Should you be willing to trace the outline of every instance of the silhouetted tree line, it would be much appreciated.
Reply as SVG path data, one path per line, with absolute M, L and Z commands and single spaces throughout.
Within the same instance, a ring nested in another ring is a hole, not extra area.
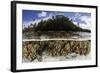
M 53 15 L 52 19 L 45 20 L 41 20 L 37 25 L 36 27 L 35 25 L 35 28 L 33 23 L 33 27 L 29 27 L 23 30 L 26 31 L 64 31 L 62 30 L 67 31 L 79 31 L 90 32 L 90 30 L 80 28 L 80 27 L 75 25 L 72 21 L 72 19 L 71 21 L 68 17 L 62 16 L 59 17 L 59 16 L 54 17 Z

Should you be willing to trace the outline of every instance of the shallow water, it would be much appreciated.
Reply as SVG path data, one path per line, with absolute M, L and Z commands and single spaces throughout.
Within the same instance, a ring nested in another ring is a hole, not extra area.
M 70 32 L 62 31 L 64 32 L 60 31 L 50 31 L 48 32 L 43 32 L 45 33 L 42 32 L 39 36 L 39 34 L 40 33 L 36 33 L 32 32 L 30 33 L 28 32 L 29 33 L 24 33 L 23 35 L 23 39 L 51 39 L 58 38 L 71 39 L 82 39 L 80 38 L 85 39 L 90 39 L 91 37 L 91 33 L 89 32 Z M 37 36 L 36 34 L 37 34 L 38 34 Z
M 87 32 L 73 32 L 74 36 L 73 34 L 72 39 L 73 37 L 80 38 L 90 39 L 91 37 L 91 33 Z

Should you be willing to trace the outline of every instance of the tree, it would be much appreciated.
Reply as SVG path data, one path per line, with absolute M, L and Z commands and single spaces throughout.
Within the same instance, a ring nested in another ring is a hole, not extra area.
M 37 25 L 37 27 L 34 23 L 34 27 L 36 28 L 33 28 L 37 31 L 65 31 L 63 30 L 68 31 L 84 31 L 87 32 L 85 31 L 90 32 L 90 30 L 83 29 L 78 26 L 75 25 L 72 21 L 73 20 L 69 20 L 69 18 L 64 16 L 58 17 L 56 15 L 56 19 L 53 15 L 52 19 L 45 20 L 41 20 Z M 31 30 L 33 30 L 29 28 L 29 27 L 27 28 Z

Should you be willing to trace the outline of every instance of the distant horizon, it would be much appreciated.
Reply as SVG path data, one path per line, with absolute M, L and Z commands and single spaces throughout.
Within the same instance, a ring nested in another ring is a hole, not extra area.
M 58 14 L 65 15 L 63 16 L 70 18 L 68 19 L 72 19 L 74 24 L 77 25 L 79 24 L 80 27 L 86 29 L 91 29 L 91 13 L 75 12 L 66 12 L 52 11 L 43 11 L 29 10 L 23 10 L 22 13 L 22 22 L 23 26 L 28 27 L 34 20 L 38 20 L 36 22 L 42 19 L 46 19 L 56 15 Z

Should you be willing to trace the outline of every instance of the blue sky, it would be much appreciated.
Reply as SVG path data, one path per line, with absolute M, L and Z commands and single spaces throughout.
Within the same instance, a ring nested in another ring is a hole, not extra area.
M 73 20 L 73 24 L 74 22 L 77 26 L 78 22 L 80 25 L 80 27 L 87 29 L 90 29 L 91 23 L 91 13 L 75 12 L 63 12 L 49 11 L 43 11 L 29 10 L 23 10 L 22 13 L 23 17 L 22 15 L 22 21 L 24 26 L 26 26 L 30 25 L 30 21 L 31 23 L 34 19 L 38 19 L 36 20 L 40 19 L 49 18 L 47 17 L 53 16 L 60 13 L 67 17 L 68 17 Z

